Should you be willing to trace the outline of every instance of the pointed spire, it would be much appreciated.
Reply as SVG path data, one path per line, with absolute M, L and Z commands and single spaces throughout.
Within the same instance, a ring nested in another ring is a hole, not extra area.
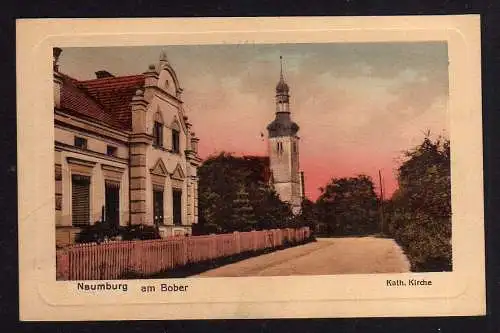
M 280 80 L 283 81 L 284 81 L 283 74 L 283 58 L 280 54 Z
M 160 57 L 159 61 L 160 65 L 160 69 L 164 67 L 163 66 L 169 63 L 168 60 L 167 55 L 165 49 L 162 49 L 161 54 L 160 52 Z
M 163 48 L 160 54 L 160 61 L 164 61 L 168 62 L 166 51 Z
M 288 95 L 289 89 L 289 88 L 284 79 L 283 70 L 283 58 L 280 54 L 280 78 L 278 83 L 276 87 L 276 93 L 282 95 Z

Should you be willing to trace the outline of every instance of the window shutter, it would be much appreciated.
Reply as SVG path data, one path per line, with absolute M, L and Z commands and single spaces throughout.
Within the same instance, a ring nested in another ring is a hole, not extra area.
M 90 211 L 90 177 L 86 176 L 76 175 L 72 175 L 72 220 L 73 226 L 78 227 L 89 225 Z

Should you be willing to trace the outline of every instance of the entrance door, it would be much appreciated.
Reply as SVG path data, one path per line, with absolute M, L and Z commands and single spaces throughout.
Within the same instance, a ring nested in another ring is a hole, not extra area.
M 173 192 L 173 219 L 174 225 L 181 225 L 182 223 L 182 190 L 177 189 L 173 189 L 172 194 Z
M 153 192 L 154 212 L 154 222 L 156 226 L 161 225 L 164 223 L 163 218 L 164 220 L 163 199 L 163 190 L 154 190 Z
M 114 228 L 118 228 L 119 224 L 119 184 L 117 183 L 106 182 L 105 187 L 105 217 L 106 221 L 110 227 Z

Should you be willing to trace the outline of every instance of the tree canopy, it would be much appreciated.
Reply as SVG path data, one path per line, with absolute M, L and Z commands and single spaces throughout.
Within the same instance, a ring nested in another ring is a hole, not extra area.
M 325 223 L 329 234 L 338 235 L 358 235 L 374 233 L 378 230 L 378 199 L 375 193 L 372 179 L 365 175 L 360 175 L 356 177 L 342 178 L 334 178 L 323 188 L 321 188 L 322 193 L 315 203 L 319 221 Z
M 289 205 L 281 201 L 269 182 L 270 172 L 268 162 L 265 157 L 239 157 L 226 153 L 222 153 L 205 160 L 198 170 L 199 180 L 199 214 L 200 228 L 214 232 L 222 233 L 226 232 L 267 229 L 290 226 L 292 222 L 293 216 Z
M 388 204 L 389 232 L 403 248 L 411 261 L 412 269 L 416 271 L 435 271 L 452 270 L 451 225 L 451 185 L 450 162 L 450 147 L 449 140 L 441 138 L 432 141 L 428 135 L 419 146 L 404 153 L 404 160 L 398 169 L 398 179 L 399 187 Z

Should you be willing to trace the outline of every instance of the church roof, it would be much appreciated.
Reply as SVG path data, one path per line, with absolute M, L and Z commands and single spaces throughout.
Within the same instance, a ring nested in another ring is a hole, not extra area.
M 289 87 L 285 81 L 284 80 L 283 76 L 281 76 L 279 81 L 276 87 L 276 93 L 279 94 L 288 94 L 289 92 Z
M 279 95 L 288 95 L 289 91 L 289 87 L 285 81 L 284 79 L 283 72 L 283 59 L 281 55 L 280 57 L 280 78 L 278 83 L 276 86 L 276 94 Z
M 292 136 L 296 135 L 299 129 L 299 127 L 296 123 L 292 121 L 290 117 L 290 113 L 286 112 L 277 112 L 275 119 L 266 127 L 269 133 L 269 137 Z
M 131 130 L 131 102 L 136 90 L 144 86 L 144 75 L 137 75 L 117 77 L 107 77 L 90 80 L 80 81 L 65 74 L 61 74 L 63 83 L 61 89 L 61 108 L 72 113 L 102 122 L 112 127 L 124 130 Z

